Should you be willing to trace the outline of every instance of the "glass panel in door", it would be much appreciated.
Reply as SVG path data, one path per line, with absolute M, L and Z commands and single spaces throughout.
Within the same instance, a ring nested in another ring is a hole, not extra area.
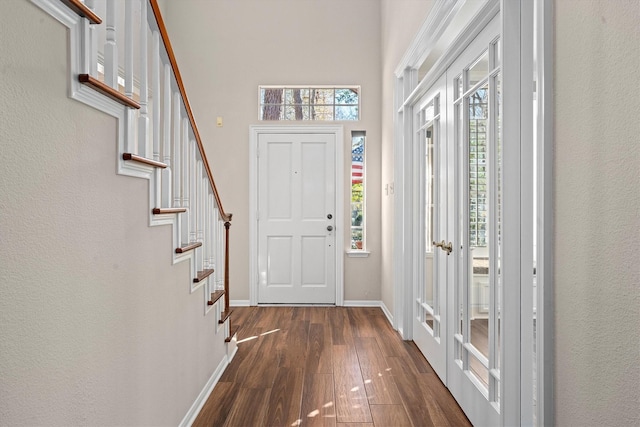
M 500 68 L 494 47 L 500 33 L 497 16 L 476 38 L 447 71 L 452 117 L 450 132 L 456 151 L 456 188 L 454 197 L 456 205 L 456 278 L 452 288 L 452 306 L 455 323 L 452 329 L 452 363 L 448 373 L 450 390 L 474 425 L 499 425 L 500 413 L 499 389 L 500 385 L 500 329 L 499 325 L 500 311 L 499 293 L 500 283 L 500 229 L 501 174 L 498 87 Z
M 443 144 L 447 140 L 443 137 L 444 121 L 441 105 L 444 98 L 445 79 L 443 75 L 424 96 L 415 108 L 413 149 L 414 155 L 414 170 L 418 171 L 414 178 L 414 204 L 417 208 L 414 220 L 414 234 L 417 238 L 417 245 L 415 254 L 414 287 L 413 339 L 441 379 L 446 382 L 446 335 L 441 332 L 446 330 L 446 300 L 447 254 L 440 247 L 433 244 L 446 238 L 446 164 L 447 149 Z

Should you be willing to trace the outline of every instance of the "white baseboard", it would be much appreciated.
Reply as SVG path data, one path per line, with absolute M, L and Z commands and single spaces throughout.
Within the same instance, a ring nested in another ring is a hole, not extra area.
M 393 316 L 384 303 L 384 302 L 381 301 L 380 303 L 380 307 L 384 313 L 388 320 L 390 324 L 393 328 Z
M 222 359 L 217 367 L 194 402 L 189 410 L 179 425 L 181 427 L 188 427 L 192 425 L 220 378 L 230 361 L 230 359 L 226 354 Z
M 380 307 L 382 302 L 379 300 L 345 300 L 344 302 L 344 306 L 347 307 Z
M 379 300 L 344 300 L 344 306 L 349 307 L 380 307 L 385 315 L 390 324 L 393 325 L 393 317 L 384 302 Z
M 230 300 L 230 306 L 233 307 L 246 307 L 250 306 L 250 304 L 249 300 Z

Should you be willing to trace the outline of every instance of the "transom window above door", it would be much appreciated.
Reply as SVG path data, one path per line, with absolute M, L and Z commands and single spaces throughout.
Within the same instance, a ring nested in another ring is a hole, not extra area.
M 292 121 L 359 121 L 360 91 L 360 86 L 259 86 L 259 120 Z

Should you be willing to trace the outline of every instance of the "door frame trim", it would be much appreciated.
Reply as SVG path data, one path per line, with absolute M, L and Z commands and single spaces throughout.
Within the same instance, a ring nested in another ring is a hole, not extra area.
M 343 255 L 345 248 L 345 233 L 340 230 L 341 225 L 344 225 L 344 196 L 345 192 L 344 179 L 344 127 L 340 125 L 250 125 L 249 130 L 249 306 L 258 306 L 258 229 L 257 225 L 258 219 L 258 147 L 259 135 L 264 134 L 329 134 L 334 135 L 336 143 L 335 152 L 335 181 L 336 185 L 335 192 L 335 221 L 336 227 L 335 240 L 335 306 L 344 306 L 344 260 Z

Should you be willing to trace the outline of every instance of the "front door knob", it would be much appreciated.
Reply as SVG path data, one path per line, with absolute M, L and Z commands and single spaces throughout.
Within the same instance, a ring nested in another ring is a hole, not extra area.
M 334 226 L 331 225 L 327 226 L 327 230 L 330 231 L 334 230 L 333 229 L 333 227 Z

